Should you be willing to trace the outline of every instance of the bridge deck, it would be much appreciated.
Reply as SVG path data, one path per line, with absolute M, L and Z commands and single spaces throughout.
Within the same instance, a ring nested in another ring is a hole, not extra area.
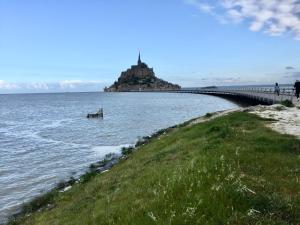
M 289 100 L 293 102 L 296 106 L 300 106 L 300 103 L 294 95 L 286 94 L 282 94 L 278 95 L 274 93 L 268 93 L 252 92 L 248 92 L 244 91 L 246 92 L 237 92 L 240 94 L 245 94 L 247 95 L 256 97 L 270 100 L 271 101 L 274 103 L 279 103 L 285 100 Z
M 300 107 L 300 103 L 295 96 L 294 91 L 292 87 L 287 87 L 289 88 L 283 88 L 280 93 L 279 95 L 278 95 L 274 93 L 274 89 L 270 88 L 215 88 L 193 88 L 180 90 L 179 92 L 186 93 L 206 94 L 224 96 L 231 97 L 229 96 L 236 97 L 243 97 L 251 100 L 251 99 L 256 101 L 265 103 L 270 104 L 278 103 L 285 100 L 289 100 L 293 102 L 295 105 Z

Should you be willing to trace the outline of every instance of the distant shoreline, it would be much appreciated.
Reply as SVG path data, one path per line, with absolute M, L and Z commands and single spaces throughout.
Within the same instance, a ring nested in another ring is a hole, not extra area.
M 105 92 L 104 89 L 103 90 L 95 91 L 78 91 L 70 92 L 72 91 L 60 92 L 29 92 L 11 93 L 0 93 L 0 95 L 14 95 L 31 94 L 58 94 L 75 93 L 103 93 Z M 226 86 L 219 85 L 221 86 L 215 86 L 218 87 L 222 88 L 225 87 L 274 87 L 274 84 L 254 84 L 252 85 L 224 85 Z M 181 87 L 181 89 L 198 88 L 202 88 L 206 86 L 202 86 L 200 87 Z M 293 84 L 280 84 L 281 87 L 284 87 L 293 86 Z M 119 93 L 123 93 L 121 92 L 116 92 Z M 137 92 L 139 92 L 138 90 Z

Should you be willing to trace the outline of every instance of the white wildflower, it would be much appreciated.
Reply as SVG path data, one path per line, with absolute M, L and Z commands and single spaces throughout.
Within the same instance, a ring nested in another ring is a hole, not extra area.
M 185 214 L 191 217 L 193 217 L 196 211 L 196 208 L 194 207 L 187 207 Z
M 234 179 L 235 175 L 234 177 L 234 173 L 230 173 L 225 179 L 229 181 Z
M 223 187 L 220 185 L 216 185 L 214 184 L 211 188 L 212 191 L 218 191 Z
M 243 192 L 244 191 L 249 192 L 253 194 L 256 194 L 256 192 L 250 189 L 245 185 L 242 187 Z
M 148 212 L 148 216 L 154 221 L 157 221 L 157 219 L 154 215 L 153 212 Z
M 254 216 L 256 214 L 261 213 L 261 212 L 252 208 L 248 210 L 247 215 L 250 216 Z
M 157 193 L 156 189 L 153 189 L 153 193 L 156 197 L 158 195 L 158 191 Z
M 224 161 L 225 157 L 224 159 L 224 155 L 221 155 L 220 160 L 220 161 Z

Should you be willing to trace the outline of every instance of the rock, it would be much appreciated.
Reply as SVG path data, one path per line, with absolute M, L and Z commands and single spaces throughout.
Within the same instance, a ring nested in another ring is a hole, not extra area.
M 72 187 L 73 186 L 68 186 L 66 187 L 62 190 L 58 192 L 61 192 L 62 193 L 67 191 L 71 189 Z
M 179 85 L 173 84 L 158 78 L 155 75 L 153 68 L 149 68 L 147 64 L 142 62 L 139 54 L 138 64 L 131 66 L 131 68 L 126 71 L 122 72 L 121 75 L 115 83 L 108 88 L 103 89 L 106 92 L 120 92 L 141 91 L 159 91 L 178 90 L 181 88 Z
M 244 112 L 252 112 L 256 110 L 257 109 L 253 106 L 249 106 L 251 107 L 248 107 L 242 110 Z

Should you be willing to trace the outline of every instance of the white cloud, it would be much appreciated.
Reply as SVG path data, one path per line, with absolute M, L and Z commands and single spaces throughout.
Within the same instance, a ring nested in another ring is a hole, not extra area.
M 44 90 L 48 90 L 49 88 L 48 84 L 46 83 L 39 82 L 37 83 L 31 83 L 27 84 L 27 88 L 29 89 Z
M 280 36 L 289 32 L 295 39 L 300 40 L 300 0 L 216 0 L 214 4 L 203 0 L 183 0 L 187 3 L 195 6 L 202 11 L 214 16 L 219 20 L 221 17 L 223 21 L 238 23 L 245 22 L 249 23 L 249 29 L 254 32 L 261 31 L 271 36 Z M 205 5 L 204 9 L 201 5 Z
M 17 89 L 20 87 L 16 84 L 12 83 L 8 83 L 3 80 L 0 80 L 0 89 L 8 90 Z
M 74 89 L 79 87 L 86 86 L 99 85 L 103 83 L 103 81 L 90 81 L 74 80 L 62 80 L 64 81 L 60 81 L 59 84 L 62 89 Z
M 0 80 L 0 93 L 14 93 L 25 92 L 23 93 L 32 92 L 53 92 L 76 91 L 100 91 L 103 87 L 105 83 L 103 82 L 105 81 L 93 81 L 71 80 L 66 80 L 55 82 L 41 82 L 21 83 L 7 82 L 3 80 Z
M 183 0 L 187 3 L 193 5 L 199 9 L 200 10 L 207 13 L 212 13 L 214 9 L 215 8 L 211 5 L 205 2 L 196 0 Z

